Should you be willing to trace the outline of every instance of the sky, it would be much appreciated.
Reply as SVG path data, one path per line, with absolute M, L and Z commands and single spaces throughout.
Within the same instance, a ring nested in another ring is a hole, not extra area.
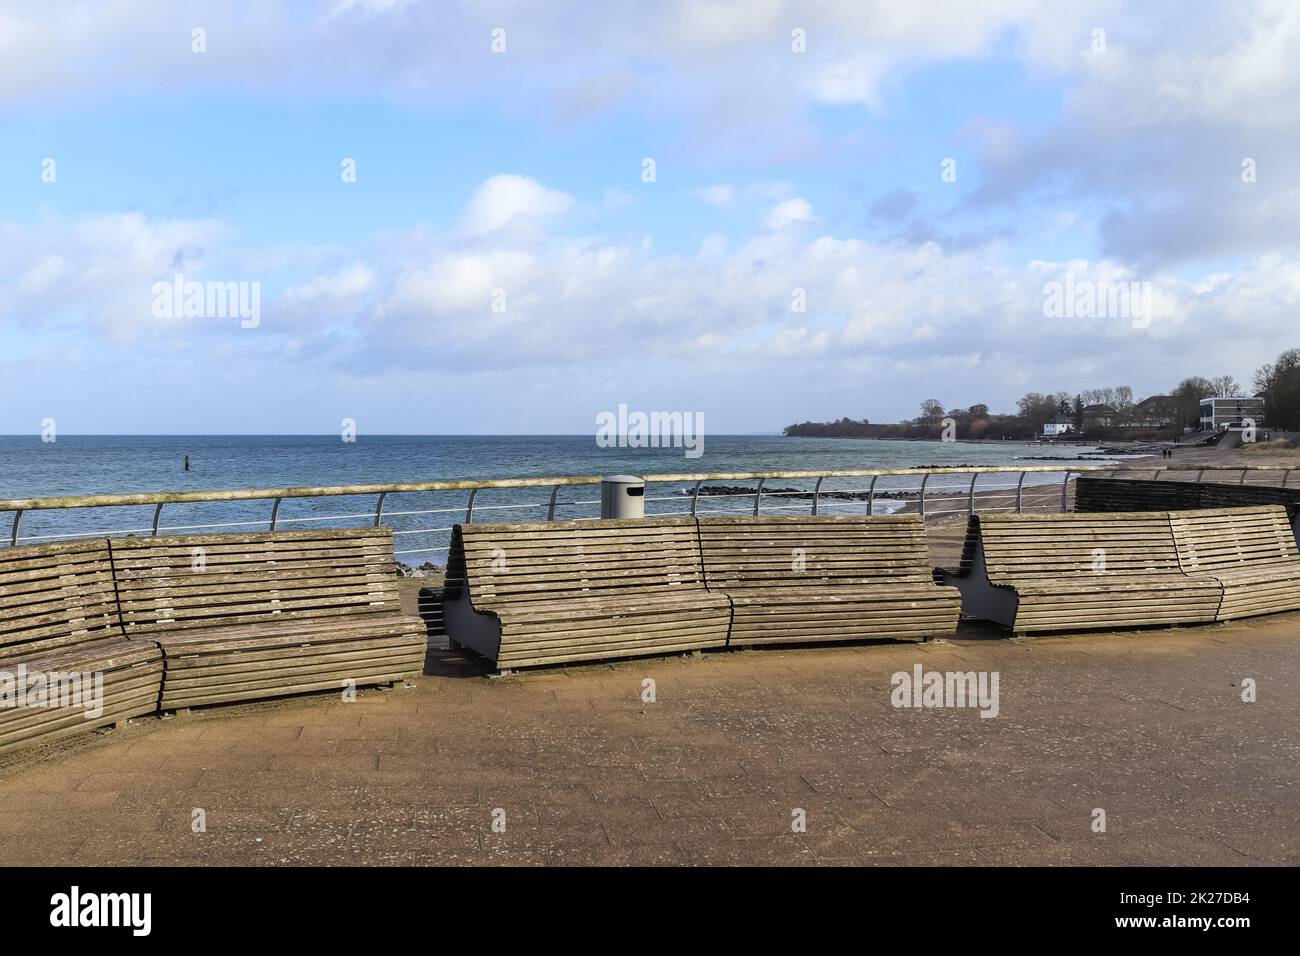
M 1214 3 L 1002 0 L 555 2 L 384 0 L 51 3 L 0 0 L 0 433 L 37 433 L 52 418 L 61 434 L 333 433 L 345 418 L 369 433 L 589 433 L 602 410 L 701 412 L 712 433 L 770 432 L 800 420 L 912 418 L 924 399 L 1009 412 L 1022 394 L 1130 384 L 1139 398 L 1167 391 L 1186 375 L 1251 377 L 1257 367 L 1300 342 L 1300 68 L 1300 4 L 1265 0 Z M 1051 287 L 1097 290 L 1095 307 L 1049 308 Z M 247 315 L 222 309 L 213 289 L 244 293 Z M 1104 292 L 1142 289 L 1127 305 Z M 184 282 L 201 293 L 187 315 Z

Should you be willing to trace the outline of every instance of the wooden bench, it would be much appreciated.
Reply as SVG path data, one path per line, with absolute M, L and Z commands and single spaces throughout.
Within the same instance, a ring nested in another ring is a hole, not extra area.
M 110 543 L 125 634 L 160 643 L 166 663 L 161 705 L 165 710 L 356 686 L 395 683 L 422 673 L 426 650 L 426 631 L 420 618 L 401 613 L 390 529 L 375 528 L 115 539 Z
M 977 515 L 970 517 L 960 571 L 947 579 L 962 591 L 964 614 L 1004 624 L 1019 634 L 1054 630 L 1103 629 L 1212 622 L 1218 612 L 1223 589 L 1213 577 L 1187 574 L 1182 568 L 1169 512 L 1140 512 L 1123 514 Z
M 1206 481 L 1159 479 L 1130 479 L 1082 475 L 1076 479 L 1075 512 L 1181 511 L 1282 505 L 1286 507 L 1293 532 L 1300 542 L 1300 488 L 1289 488 Z
M 920 515 L 870 517 L 721 517 L 701 517 L 699 521 L 705 578 L 709 590 L 726 594 L 734 604 L 729 646 L 783 643 L 853 641 L 875 638 L 922 639 L 956 632 L 961 598 L 957 589 L 935 585 L 929 561 L 924 520 Z
M 0 752 L 47 742 L 154 712 L 158 706 L 163 670 L 162 655 L 157 644 L 150 641 L 130 641 L 123 635 L 115 596 L 108 542 L 100 540 L 0 549 L 0 678 L 5 685 L 6 706 L 0 706 Z M 58 706 L 39 705 L 9 706 L 18 702 L 16 682 L 23 671 L 28 677 L 39 674 L 48 682 L 55 673 L 62 675 L 61 683 L 71 675 L 89 675 L 79 689 L 91 697 L 90 702 L 54 694 Z M 94 716 L 95 683 L 102 677 L 102 711 Z
M 1286 508 L 1280 504 L 1251 508 L 1236 508 L 1172 512 L 1170 516 L 1182 570 L 1188 574 L 1210 577 L 1223 587 L 1223 596 L 1216 620 L 1227 621 L 1244 617 L 1300 609 L 1300 558 Z
M 704 584 L 695 518 L 650 519 L 456 525 L 453 531 L 444 596 L 444 618 L 453 646 L 464 646 L 494 661 L 501 670 L 558 663 L 699 650 L 726 646 L 731 606 L 725 595 L 710 593 Z

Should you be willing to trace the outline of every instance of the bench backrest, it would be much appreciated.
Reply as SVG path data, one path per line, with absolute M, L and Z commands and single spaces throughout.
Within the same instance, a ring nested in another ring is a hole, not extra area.
M 0 549 L 0 658 L 39 653 L 102 638 L 122 638 L 107 540 L 96 540 Z
M 1159 479 L 1131 479 L 1082 475 L 1076 479 L 1075 512 L 1123 512 L 1145 510 L 1163 510 L 1172 511 L 1252 507 L 1276 504 L 1284 505 L 1293 520 L 1300 511 L 1300 489 L 1206 481 Z
M 399 600 L 391 528 L 370 528 L 113 539 L 111 546 L 123 624 L 128 635 L 210 626 L 318 619 L 322 617 L 399 610 Z
M 982 544 L 985 565 L 989 580 L 995 583 L 1032 579 L 1048 579 L 1077 574 L 1152 575 L 1181 574 L 1180 563 L 1168 512 L 1123 513 L 1034 515 L 1030 514 L 976 515 L 970 518 L 962 559 L 962 570 L 969 573 L 977 544 Z
M 628 520 L 584 520 L 507 524 L 471 524 L 454 526 L 444 594 L 446 599 L 460 598 L 466 589 L 476 607 L 555 599 L 704 589 L 697 529 L 694 518 L 656 518 Z
M 872 584 L 933 583 L 923 518 L 919 514 L 902 516 L 730 517 L 700 517 L 699 524 L 706 583 L 711 590 L 762 587 L 849 587 Z
M 1183 570 L 1189 574 L 1256 565 L 1289 562 L 1300 559 L 1285 506 L 1277 505 L 1249 508 L 1235 508 L 1173 512 L 1171 518 Z

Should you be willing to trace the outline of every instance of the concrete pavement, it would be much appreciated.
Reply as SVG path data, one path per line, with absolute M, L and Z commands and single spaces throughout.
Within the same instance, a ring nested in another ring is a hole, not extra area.
M 1300 652 L 1300 614 L 1225 626 L 1014 641 L 969 626 L 952 642 L 763 650 L 563 668 L 487 680 L 483 662 L 443 649 L 432 650 L 427 675 L 408 690 L 362 692 L 354 704 L 329 695 L 198 711 L 187 717 L 138 720 L 123 730 L 4 758 L 0 766 L 0 857 L 7 864 L 551 864 L 1295 864 L 1300 862 Z M 998 673 L 998 717 L 982 718 L 974 708 L 896 708 L 890 676 L 918 665 L 926 671 Z M 1244 678 L 1256 680 L 1258 702 L 1241 701 Z M 1105 811 L 1106 832 L 1094 832 L 1098 810 Z

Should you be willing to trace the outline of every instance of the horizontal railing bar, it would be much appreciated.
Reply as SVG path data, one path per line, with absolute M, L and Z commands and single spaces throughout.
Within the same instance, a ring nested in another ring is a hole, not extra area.
M 474 509 L 475 513 L 482 511 L 497 510 L 509 510 L 526 509 L 545 508 L 549 506 L 549 502 L 507 505 L 498 505 L 492 506 L 476 504 Z M 464 508 L 459 509 L 459 511 L 464 512 Z
M 374 511 L 365 513 L 318 516 L 295 517 L 289 518 L 277 516 L 277 523 L 282 524 L 296 522 L 308 522 L 342 520 L 363 518 L 374 520 Z M 385 517 L 390 516 L 391 512 L 384 512 Z
M 149 534 L 153 531 L 151 527 L 143 529 L 120 529 L 41 535 L 18 535 L 17 542 L 25 542 L 62 539 L 83 537 L 116 536 L 136 534 Z
M 143 505 L 241 501 L 453 491 L 596 485 L 602 480 L 598 475 L 490 480 L 461 480 L 363 485 L 233 489 L 201 491 L 175 491 L 0 500 L 0 512 Z M 660 474 L 643 476 L 647 483 L 688 483 L 716 481 L 869 477 L 907 477 L 920 479 L 927 475 L 1016 474 L 1081 474 L 1101 472 L 1154 471 L 1154 466 L 1076 465 L 1072 466 L 990 466 L 818 471 L 787 471 Z M 1209 466 L 1185 465 L 1160 468 L 1165 472 L 1188 471 L 1283 472 L 1283 466 Z M 565 504 L 597 504 L 596 499 Z
M 1075 467 L 1055 466 L 990 466 L 948 467 L 935 467 L 899 469 L 874 469 L 827 471 L 785 471 L 696 474 L 667 474 L 642 476 L 646 482 L 686 482 L 723 480 L 820 478 L 891 476 L 913 476 L 919 479 L 927 474 L 1017 473 L 1063 473 L 1067 471 L 1072 473 L 1115 470 L 1114 466 L 1079 466 Z
M 407 516 L 431 514 L 451 513 L 462 514 L 466 511 L 464 504 L 459 506 L 450 508 L 427 509 L 408 511 L 394 511 L 386 509 L 382 512 L 385 519 L 392 516 Z M 546 505 L 524 505 L 518 507 L 543 507 Z M 371 512 L 366 516 L 373 518 L 375 513 Z M 476 512 L 480 506 L 476 505 Z
M 253 500 L 414 493 L 484 489 L 501 489 L 591 485 L 600 484 L 600 475 L 489 480 L 455 480 L 415 483 L 234 489 L 202 491 L 175 491 L 0 500 L 0 511 L 57 509 Z M 898 476 L 920 478 L 928 474 L 1014 473 L 1046 473 L 1114 471 L 1114 466 L 1079 466 L 1069 469 L 1053 466 L 978 466 L 974 467 L 942 467 L 919 469 L 873 469 L 830 471 L 786 471 L 648 475 L 643 477 L 647 483 L 779 479 Z
M 169 531 L 192 530 L 207 528 L 233 527 L 263 525 L 269 525 L 269 519 L 261 519 L 236 522 L 212 523 L 206 523 L 190 525 L 160 526 L 158 531 Z
M 0 499 L 0 511 L 65 509 L 70 508 L 235 501 L 283 498 L 299 498 L 473 490 L 548 487 L 559 485 L 591 485 L 600 483 L 600 476 L 578 476 L 570 477 L 532 478 L 489 480 L 462 480 L 368 485 L 233 489 L 205 491 L 172 491 L 24 499 Z

